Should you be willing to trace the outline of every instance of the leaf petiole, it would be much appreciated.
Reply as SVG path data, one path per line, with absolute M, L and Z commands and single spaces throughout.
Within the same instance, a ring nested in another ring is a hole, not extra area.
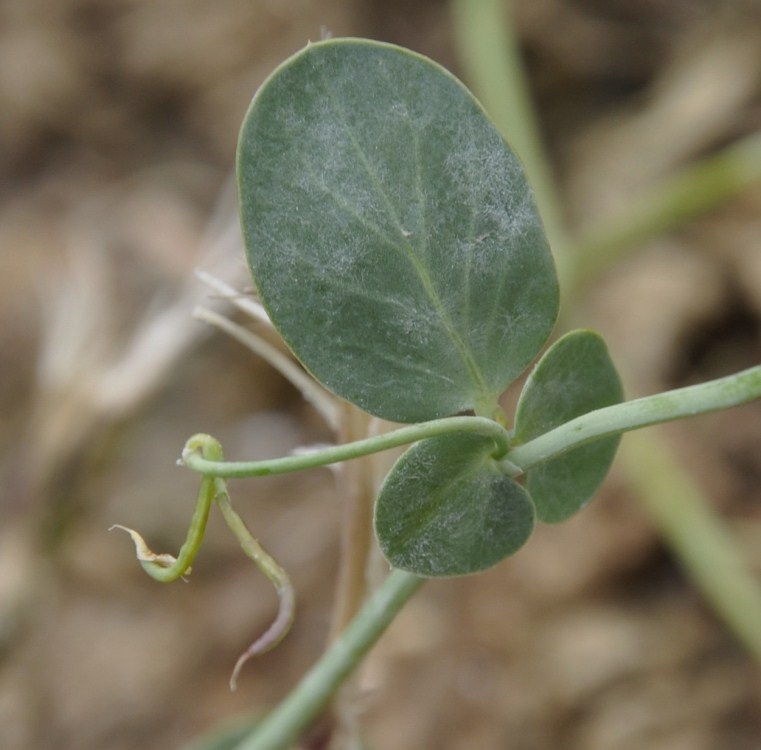
M 494 458 L 499 459 L 506 455 L 509 449 L 509 435 L 506 429 L 492 419 L 471 416 L 445 418 L 403 427 L 391 432 L 342 445 L 335 446 L 312 452 L 267 460 L 243 462 L 226 462 L 209 459 L 200 449 L 205 436 L 197 435 L 190 438 L 182 452 L 181 463 L 191 469 L 204 475 L 227 479 L 280 474 L 328 465 L 364 456 L 430 438 L 453 433 L 473 433 L 492 438 L 495 444 Z

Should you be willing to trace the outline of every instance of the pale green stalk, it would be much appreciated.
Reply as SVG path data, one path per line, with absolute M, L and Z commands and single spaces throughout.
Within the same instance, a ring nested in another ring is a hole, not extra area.
M 571 420 L 522 445 L 517 446 L 509 451 L 504 460 L 525 471 L 532 466 L 556 457 L 572 449 L 594 440 L 656 424 L 690 417 L 743 404 L 761 397 L 761 366 L 757 366 L 735 374 L 715 380 L 613 405 L 596 410 Z

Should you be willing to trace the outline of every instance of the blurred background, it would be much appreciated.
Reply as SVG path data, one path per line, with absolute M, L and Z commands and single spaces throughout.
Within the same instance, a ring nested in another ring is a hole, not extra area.
M 174 464 L 187 437 L 200 430 L 216 435 L 233 458 L 276 456 L 332 436 L 289 384 L 241 346 L 190 316 L 197 303 L 228 313 L 232 307 L 193 276 L 197 267 L 250 291 L 238 233 L 232 172 L 238 127 L 257 84 L 285 57 L 323 36 L 365 36 L 409 46 L 464 76 L 448 3 L 437 0 L 0 0 L 0 746 L 5 750 L 116 750 L 182 747 L 198 735 L 277 703 L 320 652 L 328 632 L 337 566 L 340 501 L 328 470 L 232 484 L 233 500 L 257 535 L 290 572 L 299 598 L 296 626 L 281 647 L 246 666 L 234 695 L 226 684 L 236 656 L 272 619 L 277 603 L 270 587 L 215 518 L 188 584 L 160 585 L 142 574 L 128 537 L 106 531 L 114 522 L 136 527 L 156 550 L 177 550 L 185 535 L 197 487 L 196 478 Z M 479 577 L 429 583 L 407 607 L 363 668 L 357 713 L 371 747 L 532 750 L 757 750 L 761 745 L 759 664 L 710 607 L 639 499 L 630 463 L 616 469 L 591 507 L 561 527 L 543 527 L 517 556 Z M 756 0 L 514 0 L 514 16 L 538 116 L 570 226 L 582 229 L 612 215 L 676 170 L 761 128 L 761 7 Z M 574 297 L 574 322 L 601 330 L 637 395 L 708 379 L 758 363 L 761 352 L 761 187 L 757 187 L 606 266 Z M 731 529 L 737 546 L 761 573 L 761 403 L 669 427 L 662 438 Z

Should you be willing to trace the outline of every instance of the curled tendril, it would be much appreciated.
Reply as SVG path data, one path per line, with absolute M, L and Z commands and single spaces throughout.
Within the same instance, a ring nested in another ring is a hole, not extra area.
M 279 599 L 279 608 L 277 616 L 268 629 L 246 649 L 236 662 L 230 681 L 231 691 L 236 689 L 238 675 L 244 663 L 254 656 L 268 651 L 276 646 L 285 636 L 290 629 L 294 618 L 294 592 L 287 574 L 261 546 L 232 507 L 224 480 L 215 479 L 215 500 L 229 527 L 238 540 L 245 554 L 254 561 L 260 571 L 264 573 L 274 586 Z
M 186 539 L 176 557 L 165 553 L 154 553 L 148 546 L 141 535 L 134 530 L 118 524 L 113 525 L 109 530 L 117 528 L 127 532 L 134 542 L 138 561 L 149 575 L 162 582 L 171 582 L 190 573 L 192 562 L 200 547 L 205 531 L 212 502 L 216 502 L 227 524 L 239 542 L 245 554 L 252 559 L 259 569 L 273 583 L 279 599 L 279 609 L 275 619 L 266 631 L 245 650 L 236 662 L 230 681 L 230 689 L 235 691 L 241 667 L 252 657 L 274 648 L 285 636 L 291 627 L 294 617 L 294 592 L 287 574 L 263 548 L 250 532 L 232 506 L 225 480 L 211 475 L 203 475 L 195 508 Z M 210 435 L 196 434 L 187 441 L 183 454 L 198 453 L 203 458 L 210 461 L 223 461 L 223 453 L 220 443 Z

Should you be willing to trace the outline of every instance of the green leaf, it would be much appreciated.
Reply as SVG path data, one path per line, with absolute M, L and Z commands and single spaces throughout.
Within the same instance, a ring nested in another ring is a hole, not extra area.
M 514 444 L 524 443 L 580 415 L 622 401 L 623 393 L 621 383 L 603 340 L 597 333 L 578 329 L 563 336 L 548 349 L 529 377 L 523 389 L 516 412 Z M 617 436 L 600 440 L 573 450 L 557 458 L 535 466 L 527 472 L 526 486 L 536 506 L 538 519 L 547 522 L 558 522 L 566 519 L 582 507 L 596 491 L 610 468 L 619 440 Z
M 473 573 L 489 568 L 519 549 L 531 534 L 534 523 L 534 508 L 526 491 L 501 471 L 492 457 L 494 442 L 488 438 L 476 435 L 456 434 L 426 440 L 416 444 L 398 459 L 382 486 L 375 508 L 375 528 L 382 552 L 392 566 L 423 576 L 453 576 Z
M 250 265 L 261 299 L 284 340 L 317 380 L 366 411 L 394 421 L 417 422 L 470 410 L 492 416 L 498 395 L 527 366 L 549 334 L 557 313 L 557 280 L 535 206 L 521 166 L 469 91 L 434 62 L 399 47 L 364 40 L 338 39 L 310 45 L 279 67 L 257 92 L 243 125 L 238 148 L 238 174 L 243 230 Z

